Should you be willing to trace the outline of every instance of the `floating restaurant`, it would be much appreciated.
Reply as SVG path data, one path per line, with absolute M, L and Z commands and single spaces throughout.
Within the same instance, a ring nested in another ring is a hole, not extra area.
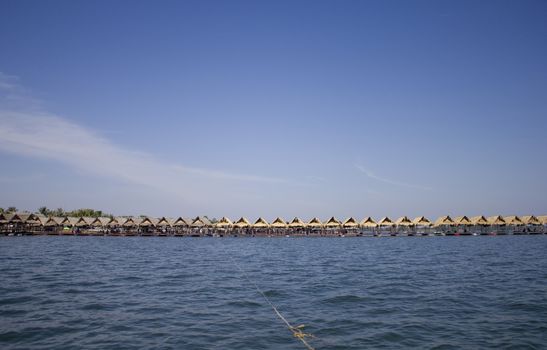
M 225 216 L 219 220 L 210 220 L 206 217 L 186 218 L 180 217 L 174 218 L 162 217 L 158 218 L 142 216 L 136 217 L 51 217 L 24 212 L 22 213 L 0 213 L 0 235 L 70 235 L 93 236 L 213 236 L 221 237 L 228 236 L 244 237 L 249 236 L 449 236 L 472 235 L 504 235 L 547 234 L 547 215 L 539 216 L 530 215 L 522 216 L 474 216 L 470 218 L 466 216 L 458 216 L 453 219 L 449 216 L 442 216 L 433 221 L 423 216 L 416 217 L 412 220 L 404 215 L 393 222 L 388 216 L 375 221 L 371 216 L 359 221 L 351 216 L 342 222 L 335 217 L 322 221 L 315 217 L 306 222 L 297 217 L 288 222 L 280 217 L 275 218 L 271 223 L 259 216 L 253 223 L 243 216 L 234 222 Z

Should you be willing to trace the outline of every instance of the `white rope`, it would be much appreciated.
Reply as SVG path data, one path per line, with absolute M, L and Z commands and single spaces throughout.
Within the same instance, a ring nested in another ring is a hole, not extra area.
M 236 262 L 231 255 L 226 252 L 229 258 L 236 267 L 242 274 L 249 284 L 253 285 L 257 292 L 262 295 L 264 299 L 269 305 L 280 319 L 284 322 L 288 329 L 292 332 L 294 336 L 302 342 L 308 350 L 316 350 L 306 341 L 305 337 L 314 337 L 310 334 L 307 334 L 302 332 L 303 325 L 297 326 L 292 326 L 288 320 L 282 315 L 276 307 L 267 296 L 254 281 L 251 280 L 246 273 Z

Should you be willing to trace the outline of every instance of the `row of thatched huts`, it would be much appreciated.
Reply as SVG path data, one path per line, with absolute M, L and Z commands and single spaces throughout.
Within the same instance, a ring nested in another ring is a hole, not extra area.
M 279 217 L 271 222 L 259 217 L 254 223 L 243 217 L 233 221 L 225 217 L 212 222 L 206 217 L 197 217 L 192 219 L 180 217 L 175 218 L 129 217 L 51 217 L 29 213 L 0 214 L 0 234 L 56 234 L 105 235 L 173 235 L 177 236 L 226 235 L 383 235 L 425 235 L 508 234 L 547 233 L 547 216 L 476 216 L 472 217 L 462 216 L 457 217 L 443 216 L 434 221 L 422 216 L 411 219 L 405 216 L 395 220 L 385 217 L 377 221 L 370 217 L 359 221 L 351 217 L 341 221 L 333 217 L 325 221 L 314 218 L 306 222 L 296 217 L 289 222 Z

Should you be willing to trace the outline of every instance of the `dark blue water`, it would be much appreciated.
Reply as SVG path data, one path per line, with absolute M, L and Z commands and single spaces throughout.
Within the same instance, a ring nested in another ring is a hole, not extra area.
M 306 330 L 318 337 L 309 341 L 318 349 L 387 349 L 408 348 L 431 349 L 483 348 L 528 349 L 547 348 L 547 236 L 507 236 L 503 237 L 355 238 L 282 238 L 268 239 L 73 237 L 0 237 L 0 349 L 94 348 L 99 349 L 304 349 L 234 265 L 231 256 L 263 290 L 292 324 L 306 324 Z

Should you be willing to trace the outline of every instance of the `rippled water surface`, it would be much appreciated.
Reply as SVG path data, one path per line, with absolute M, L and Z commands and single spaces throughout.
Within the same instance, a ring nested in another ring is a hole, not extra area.
M 318 349 L 417 348 L 421 349 L 484 348 L 538 349 L 547 347 L 547 236 L 506 236 L 500 237 L 356 238 L 234 238 L 14 237 L 0 237 L 0 349 L 56 348 L 135 349 L 304 349 L 234 265 L 238 264 L 263 290 L 289 321 L 296 325 L 304 323 L 307 331 L 318 337 L 309 341 Z

